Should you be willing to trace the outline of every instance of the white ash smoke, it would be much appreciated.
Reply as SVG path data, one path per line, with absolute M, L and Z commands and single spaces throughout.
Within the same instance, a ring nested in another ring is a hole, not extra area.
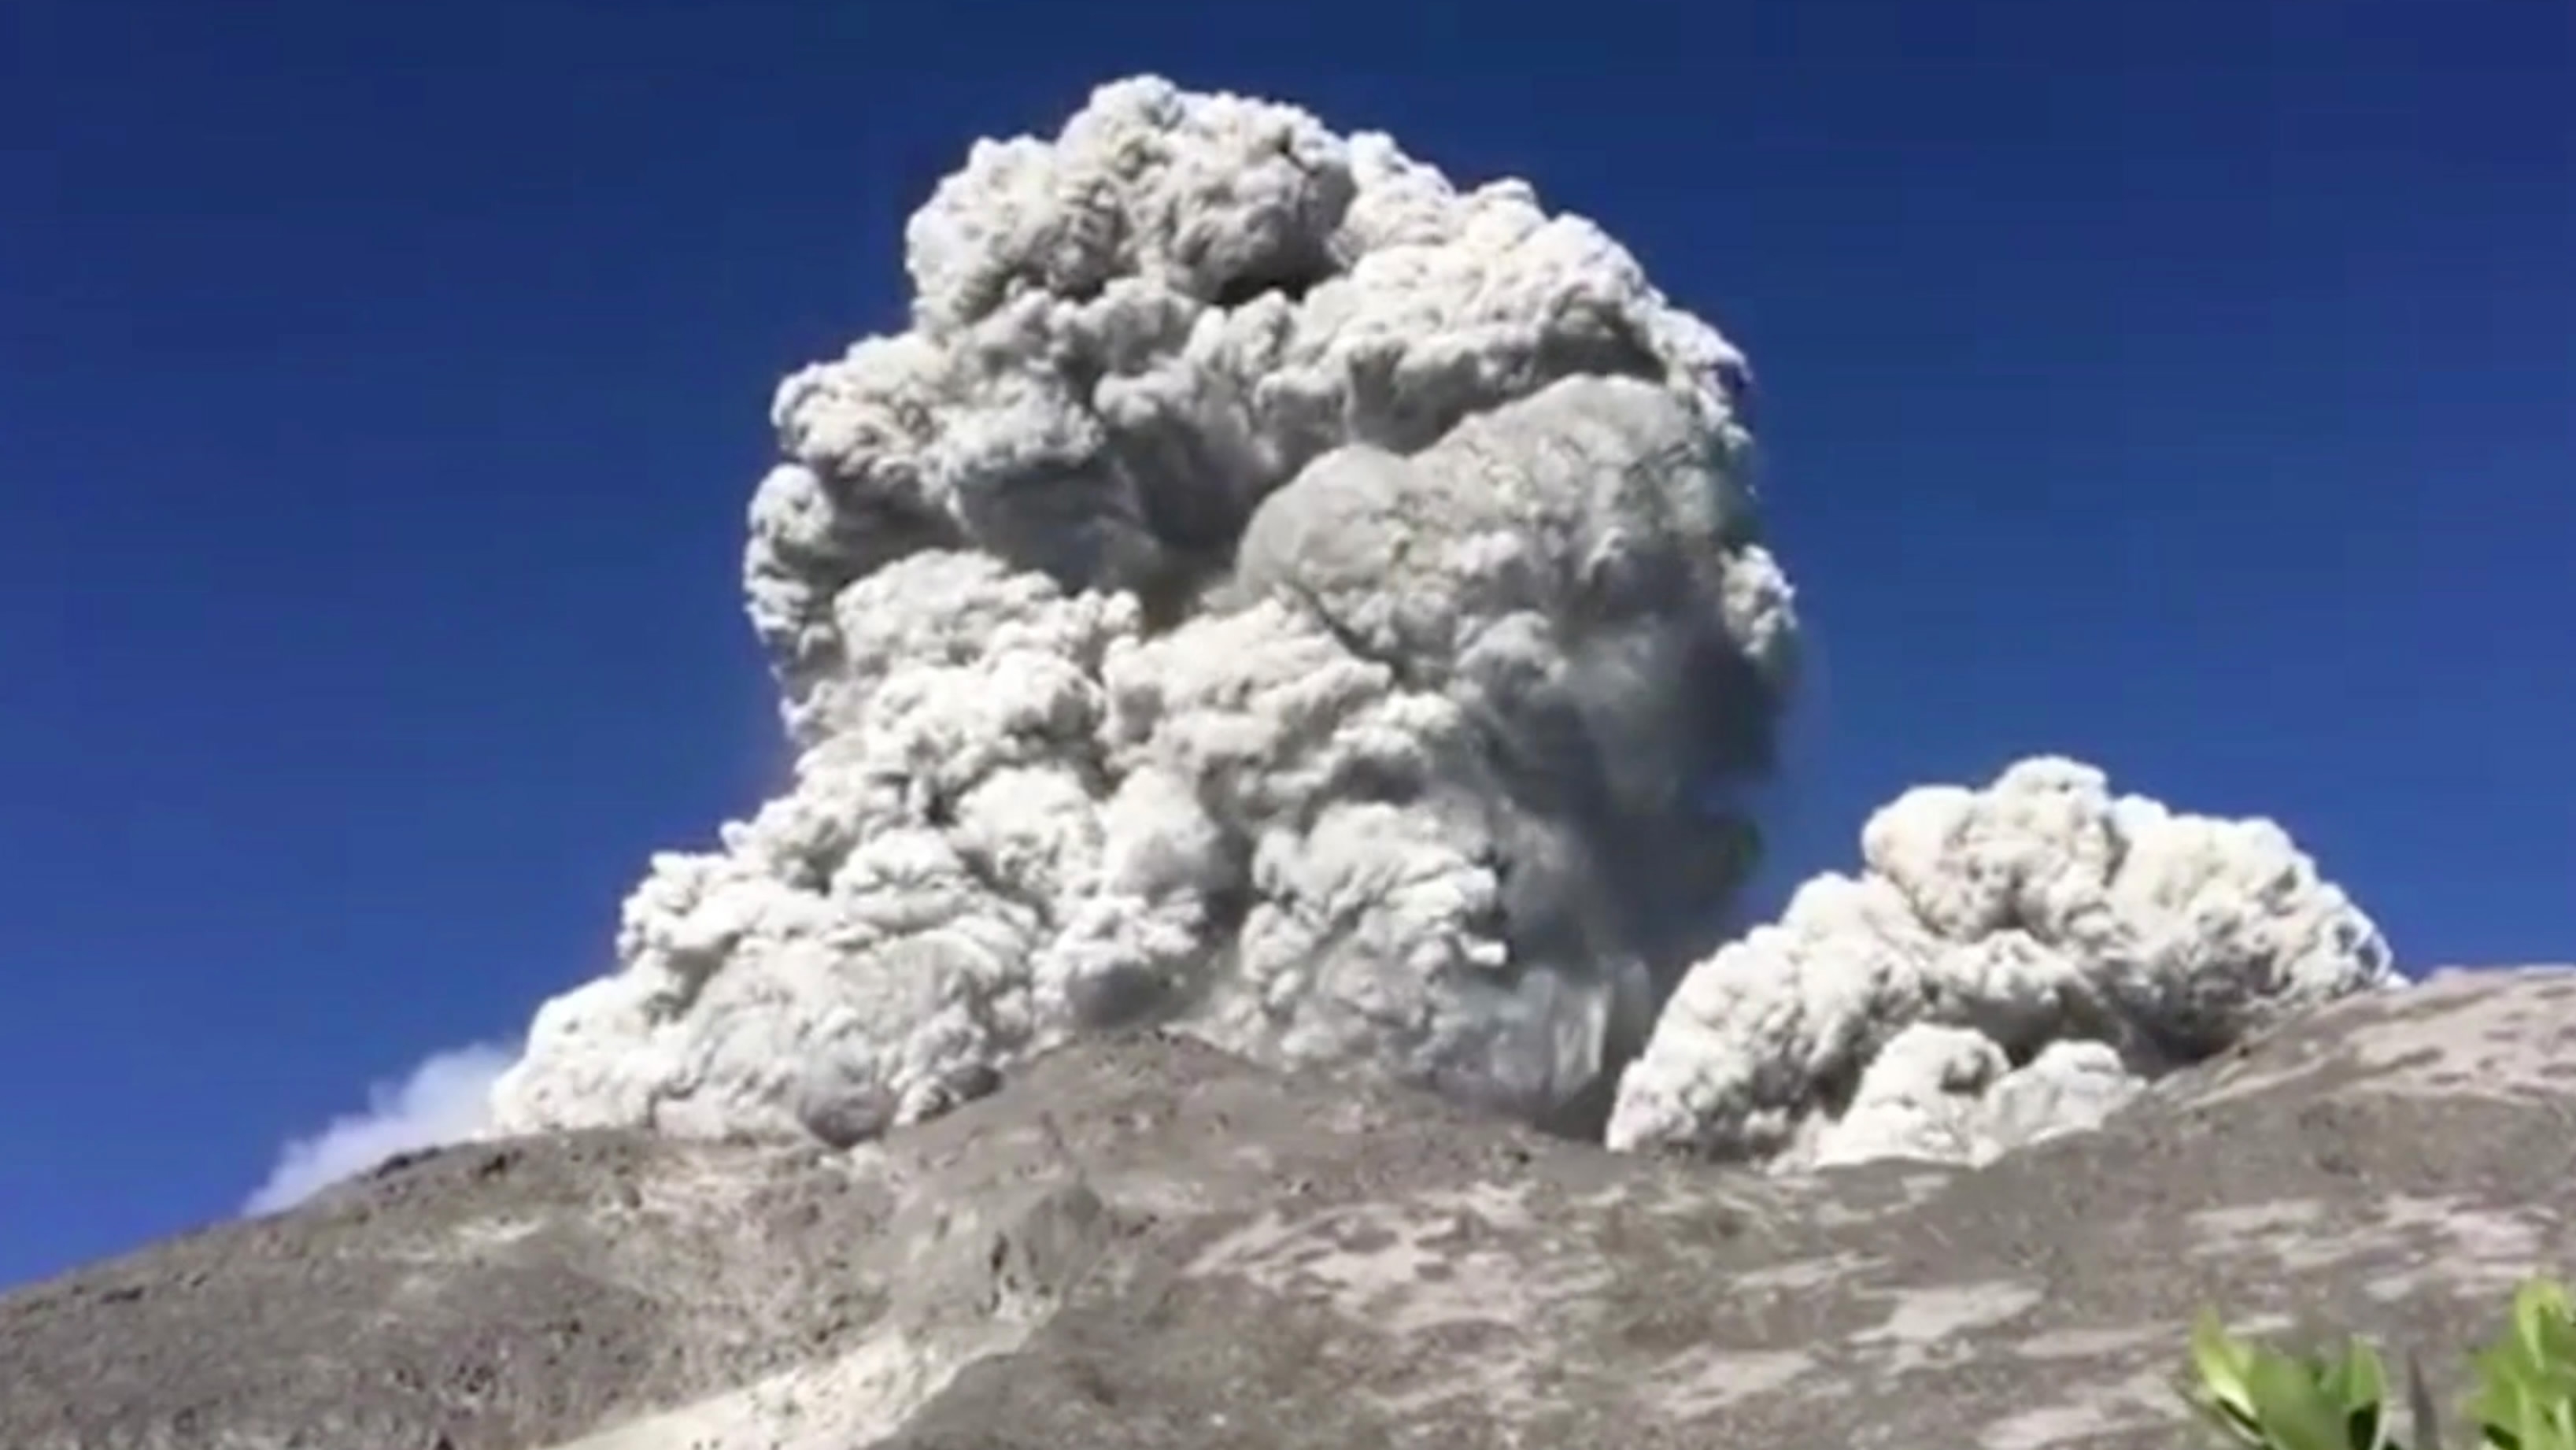
M 1017 1061 L 1087 1029 L 1158 1018 L 1260 1060 L 1357 1062 L 1536 1119 L 1606 1104 L 1609 1082 L 1752 862 L 1750 823 L 1708 802 L 1767 768 L 1797 637 L 1789 584 L 1756 537 L 1736 350 L 1661 294 L 1617 241 L 1510 180 L 1463 191 L 1379 134 L 1335 135 L 1300 109 L 1139 79 L 1103 86 L 1055 138 L 978 143 L 908 225 L 911 325 L 790 377 L 773 410 L 784 459 L 756 489 L 745 573 L 751 618 L 774 657 L 799 758 L 792 787 L 701 853 L 660 855 L 625 907 L 617 972 L 545 1004 L 493 1104 L 502 1131 L 633 1123 L 692 1133 L 795 1128 L 847 1142 L 990 1090 Z
M 1777 924 L 1758 928 L 1688 972 L 1641 1056 L 1623 1071 L 1607 1136 L 1611 1145 L 1797 1168 L 1896 1156 L 1976 1163 L 2033 1140 L 2094 1125 L 2156 1076 L 2207 1057 L 2286 1016 L 2352 993 L 2405 985 L 2377 928 L 2272 821 L 2177 814 L 2151 799 L 2112 795 L 2104 772 L 2060 757 L 2017 762 L 1980 793 L 1954 786 L 1914 788 L 1873 815 L 1862 832 L 1863 873 L 1815 877 L 1797 891 Z
M 371 1169 L 392 1156 L 474 1138 L 488 1126 L 491 1083 L 513 1062 L 511 1049 L 499 1045 L 479 1044 L 430 1054 L 402 1078 L 370 1085 L 365 1109 L 337 1116 L 320 1130 L 289 1139 L 279 1151 L 268 1174 L 241 1206 L 244 1214 L 263 1215 L 293 1207 L 331 1185 Z

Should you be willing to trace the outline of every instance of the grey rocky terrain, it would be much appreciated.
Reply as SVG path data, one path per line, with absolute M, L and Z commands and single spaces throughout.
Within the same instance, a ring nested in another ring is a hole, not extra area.
M 1790 1174 L 1604 1151 L 1350 1073 L 1276 1071 L 1155 1031 L 1088 1039 L 1041 1058 L 991 1097 L 843 1153 L 800 1140 L 696 1140 L 609 1129 L 464 1145 L 396 1162 L 282 1215 L 219 1226 L 0 1297 L 0 1444 L 15 1450 L 738 1450 L 1483 1447 L 2138 1447 L 2201 1443 L 2172 1392 L 2192 1311 L 2212 1303 L 2248 1332 L 2350 1327 L 2422 1362 L 2442 1394 L 2518 1279 L 2576 1262 L 2576 968 L 2459 973 L 2342 1000 L 2149 1087 L 2104 1123 L 1972 1167 L 1894 1160 Z

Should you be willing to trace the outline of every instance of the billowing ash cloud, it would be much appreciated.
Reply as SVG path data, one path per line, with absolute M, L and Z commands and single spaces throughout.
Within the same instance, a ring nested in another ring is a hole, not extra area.
M 247 1198 L 242 1211 L 255 1216 L 290 1208 L 335 1183 L 375 1167 L 389 1156 L 473 1138 L 488 1126 L 490 1086 L 513 1060 L 509 1048 L 480 1044 L 430 1054 L 399 1081 L 371 1085 L 366 1110 L 336 1117 L 319 1131 L 286 1142 L 266 1178 Z
M 1688 971 L 1641 1056 L 1621 1075 L 1608 1137 L 1613 1148 L 1668 1150 L 1793 1168 L 1901 1155 L 1975 1163 L 2042 1136 L 2093 1125 L 2152 1077 L 2206 1057 L 2286 1015 L 2353 992 L 2404 985 L 2376 928 L 2273 822 L 2178 814 L 2147 798 L 2111 795 L 2104 772 L 2059 757 L 2020 761 L 1982 792 L 1951 786 L 1915 788 L 1874 814 L 1862 832 L 1863 874 L 1821 876 L 1802 885 L 1781 917 Z
M 794 1127 L 845 1142 L 988 1091 L 1017 1060 L 1089 1028 L 1159 1018 L 1264 1061 L 1358 1061 L 1531 1117 L 1605 1106 L 1609 1081 L 1752 859 L 1750 825 L 1708 802 L 1765 768 L 1795 649 L 1790 587 L 1756 537 L 1736 395 L 1744 362 L 1713 329 L 1669 304 L 1615 240 L 1510 180 L 1463 191 L 1380 135 L 1335 136 L 1302 110 L 1139 79 L 1102 87 L 1054 139 L 979 143 L 909 224 L 910 326 L 789 378 L 773 410 L 784 458 L 755 492 L 745 583 L 801 753 L 792 787 L 703 853 L 661 855 L 624 910 L 617 972 L 546 1004 L 494 1100 L 502 1130 L 635 1122 L 687 1133 Z

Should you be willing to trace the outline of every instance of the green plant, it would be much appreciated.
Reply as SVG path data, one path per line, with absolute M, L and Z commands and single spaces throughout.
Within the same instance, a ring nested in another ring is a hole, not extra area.
M 2252 1450 L 2411 1450 L 2394 1437 L 2384 1369 L 2378 1353 L 2359 1339 L 2348 1339 L 2339 1357 L 2281 1352 L 2227 1335 L 2214 1311 L 2203 1310 L 2191 1335 L 2191 1360 L 2198 1379 L 2184 1391 L 2194 1408 L 2236 1443 Z M 2470 1359 L 2478 1384 L 2466 1404 L 2485 1450 L 2576 1450 L 2576 1313 L 2566 1289 L 2550 1279 L 2533 1279 L 2516 1291 L 2505 1332 Z M 2441 1450 L 2440 1421 L 2417 1364 L 2409 1356 L 2408 1397 L 2414 1450 Z

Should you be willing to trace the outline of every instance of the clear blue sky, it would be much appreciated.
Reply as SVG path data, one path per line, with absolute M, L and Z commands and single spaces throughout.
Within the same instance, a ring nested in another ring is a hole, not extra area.
M 1846 861 L 1861 816 L 1912 781 L 1980 778 L 2020 752 L 2062 749 L 2185 808 L 2277 814 L 2376 915 L 2410 967 L 2576 955 L 2576 14 L 2561 0 L 1673 1 L 1520 5 L 468 0 L 409 6 L 270 0 L 13 0 L 0 13 L 0 1123 L 0 1284 L 231 1212 L 276 1150 L 435 1048 L 516 1032 L 538 998 L 606 965 L 616 903 L 651 849 L 700 843 L 780 768 L 766 685 L 735 598 L 741 526 L 776 376 L 896 317 L 900 221 L 975 136 L 1054 126 L 1092 83 L 1139 69 L 1308 103 L 1338 127 L 1378 126 L 1462 178 L 1526 174 L 1551 204 L 1595 216 L 1755 359 L 1773 521 L 1823 654 L 1777 839 L 1781 879 Z

